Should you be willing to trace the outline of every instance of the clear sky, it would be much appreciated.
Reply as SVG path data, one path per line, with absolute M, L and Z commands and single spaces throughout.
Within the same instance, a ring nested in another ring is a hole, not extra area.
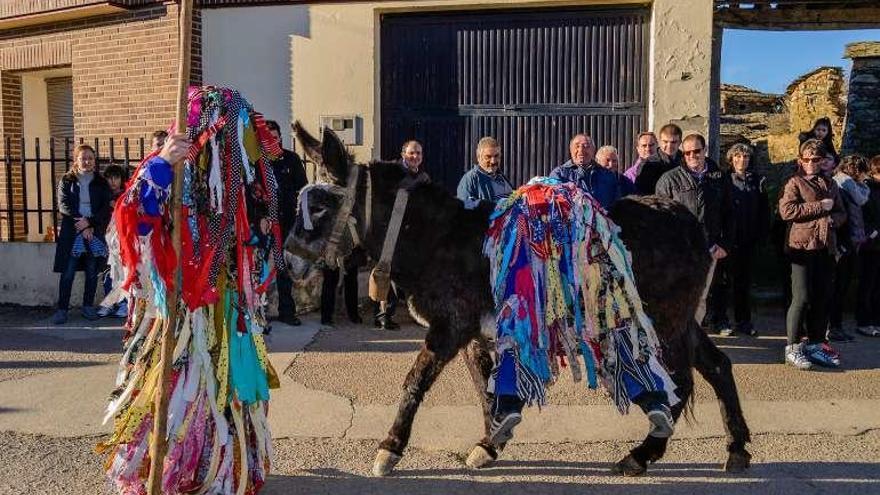
M 839 66 L 848 72 L 852 62 L 842 57 L 846 44 L 858 41 L 880 41 L 880 29 L 827 31 L 756 31 L 727 29 L 724 33 L 722 49 L 721 79 L 723 83 L 742 84 L 764 92 L 783 93 L 790 82 L 799 76 L 821 66 Z

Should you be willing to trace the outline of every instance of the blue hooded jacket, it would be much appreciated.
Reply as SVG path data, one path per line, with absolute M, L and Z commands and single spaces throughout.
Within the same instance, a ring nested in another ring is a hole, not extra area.
M 550 177 L 566 182 L 572 182 L 592 195 L 606 210 L 618 199 L 623 196 L 617 174 L 604 168 L 592 161 L 587 167 L 578 166 L 569 160 L 563 164 L 557 167 L 550 173 Z

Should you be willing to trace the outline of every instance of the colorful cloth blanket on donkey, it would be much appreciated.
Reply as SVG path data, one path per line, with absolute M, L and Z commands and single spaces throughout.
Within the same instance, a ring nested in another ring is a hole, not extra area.
M 97 448 L 109 454 L 104 468 L 120 494 L 144 494 L 150 460 L 148 455 L 153 419 L 153 402 L 160 384 L 159 351 L 170 304 L 180 304 L 176 347 L 174 351 L 167 423 L 168 447 L 161 484 L 163 493 L 253 494 L 260 490 L 269 473 L 273 446 L 267 420 L 269 389 L 278 387 L 278 378 L 269 361 L 263 337 L 266 320 L 267 289 L 277 267 L 283 266 L 275 181 L 269 160 L 281 155 L 279 144 L 265 127 L 261 116 L 234 90 L 208 87 L 190 90 L 188 128 L 193 145 L 184 165 L 182 245 L 183 271 L 181 280 L 175 277 L 176 258 L 171 242 L 170 186 L 174 173 L 171 164 L 156 156 L 149 157 L 138 168 L 116 205 L 114 220 L 117 228 L 119 252 L 110 254 L 116 272 L 125 278 L 122 287 L 130 307 L 123 355 L 105 420 L 114 419 L 114 433 Z M 182 301 L 166 300 L 174 283 L 181 283 Z
M 516 396 L 528 403 L 546 404 L 546 386 L 557 378 L 561 367 L 569 367 L 575 380 L 582 380 L 583 374 L 578 353 L 583 361 L 589 388 L 596 388 L 599 381 L 607 388 L 621 413 L 626 413 L 635 392 L 666 391 L 671 406 L 677 403 L 674 384 L 659 360 L 660 346 L 651 322 L 645 313 L 635 286 L 630 255 L 617 234 L 618 228 L 590 195 L 573 184 L 564 184 L 554 179 L 537 177 L 496 205 L 484 245 L 484 254 L 490 259 L 492 287 L 496 310 L 498 356 L 513 355 Z

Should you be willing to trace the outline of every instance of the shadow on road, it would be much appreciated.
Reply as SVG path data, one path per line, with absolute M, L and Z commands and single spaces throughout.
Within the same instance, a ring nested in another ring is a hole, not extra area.
M 345 323 L 336 326 L 322 328 L 315 339 L 308 347 L 308 351 L 331 353 L 408 353 L 417 351 L 421 348 L 427 330 L 412 324 L 406 324 L 397 331 L 376 329 L 370 326 Z M 730 337 L 722 337 L 712 334 L 712 339 L 730 358 L 734 364 L 781 364 L 783 351 L 786 341 L 784 323 L 781 317 L 781 309 L 773 307 L 761 307 L 756 313 L 755 323 L 759 336 L 737 335 Z M 843 368 L 839 370 L 816 369 L 831 372 L 880 368 L 880 338 L 857 336 L 857 341 L 833 345 L 842 354 Z
M 739 475 L 727 475 L 714 464 L 663 464 L 652 467 L 648 477 L 624 479 L 609 473 L 607 464 L 591 462 L 559 462 L 547 461 L 519 462 L 507 461 L 488 469 L 477 471 L 464 469 L 402 470 L 387 478 L 362 477 L 334 469 L 316 469 L 303 476 L 271 476 L 262 494 L 381 494 L 385 495 L 442 494 L 495 495 L 508 492 L 551 495 L 577 493 L 626 494 L 696 494 L 717 492 L 726 494 L 785 493 L 834 493 L 838 495 L 850 493 L 876 493 L 880 488 L 880 465 L 869 463 L 837 462 L 774 463 L 756 464 L 746 473 Z M 550 477 L 558 481 L 533 481 L 536 476 Z

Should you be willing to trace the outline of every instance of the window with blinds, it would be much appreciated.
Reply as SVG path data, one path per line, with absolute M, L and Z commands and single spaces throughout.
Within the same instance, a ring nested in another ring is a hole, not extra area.
M 45 79 L 48 105 L 50 136 L 57 139 L 70 138 L 74 138 L 74 122 L 73 103 L 72 76 L 49 78 Z

